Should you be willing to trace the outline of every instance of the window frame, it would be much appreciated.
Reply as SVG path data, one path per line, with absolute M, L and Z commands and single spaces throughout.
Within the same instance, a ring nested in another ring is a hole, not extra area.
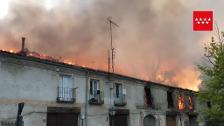
M 73 75 L 69 74 L 60 74 L 60 80 L 59 87 L 66 87 L 64 83 L 63 82 L 64 77 L 70 77 L 71 79 L 71 85 L 69 86 L 72 86 L 67 88 L 74 88 L 74 79 Z
M 167 91 L 167 105 L 168 109 L 170 109 L 174 108 L 174 98 L 173 93 L 175 92 L 171 91 Z
M 144 89 L 145 100 L 145 104 L 149 107 L 150 107 L 154 108 L 153 107 L 154 102 L 153 104 L 153 98 L 152 94 L 151 87 L 147 87 L 147 85 Z
M 115 83 L 115 96 L 117 99 L 122 98 L 123 92 L 123 84 L 121 83 Z
M 95 78 L 90 78 L 89 85 L 90 86 L 89 89 L 89 95 L 94 98 L 95 97 L 98 95 L 98 91 L 102 92 L 101 91 L 101 87 L 100 80 Z M 95 84 L 96 84 L 96 93 L 95 90 Z M 93 83 L 91 82 L 96 81 Z M 98 82 L 98 83 L 94 83 L 97 82 Z
M 57 93 L 57 102 L 70 103 L 74 103 L 75 101 L 76 93 L 75 88 L 76 90 L 74 83 L 75 85 L 74 80 L 74 76 L 71 74 L 59 74 L 59 84 L 57 88 L 58 92 Z

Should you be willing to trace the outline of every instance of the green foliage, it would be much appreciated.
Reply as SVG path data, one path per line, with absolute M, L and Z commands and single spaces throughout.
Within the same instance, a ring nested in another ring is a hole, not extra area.
M 205 108 L 203 112 L 205 120 L 218 121 L 224 121 L 224 46 L 222 41 L 224 37 L 223 38 L 224 33 L 220 33 L 223 35 L 218 36 L 218 42 L 213 36 L 211 42 L 206 46 L 205 47 L 205 56 L 208 61 L 210 64 L 205 65 L 203 64 L 198 66 L 202 73 L 206 78 L 203 82 L 205 86 L 205 89 L 199 92 L 198 97 L 199 95 L 199 100 L 202 102 L 211 102 L 211 108 Z

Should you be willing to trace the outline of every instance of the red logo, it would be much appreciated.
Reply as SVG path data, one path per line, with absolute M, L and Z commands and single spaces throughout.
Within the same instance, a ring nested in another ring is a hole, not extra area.
M 193 30 L 196 31 L 212 31 L 213 29 L 213 11 L 193 11 Z

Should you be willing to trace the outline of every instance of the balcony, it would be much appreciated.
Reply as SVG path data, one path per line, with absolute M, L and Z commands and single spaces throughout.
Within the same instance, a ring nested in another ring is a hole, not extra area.
M 72 88 L 62 87 L 58 87 L 57 102 L 60 103 L 74 103 L 76 99 L 75 100 L 76 94 L 76 88 Z
M 96 94 L 94 95 L 91 95 L 89 100 L 89 104 L 94 105 L 100 105 L 104 104 L 104 102 L 103 97 L 104 99 L 103 92 L 101 91 Z
M 117 106 L 125 106 L 127 104 L 126 97 L 125 95 L 121 95 L 121 96 L 117 98 L 116 96 L 114 100 L 114 105 Z

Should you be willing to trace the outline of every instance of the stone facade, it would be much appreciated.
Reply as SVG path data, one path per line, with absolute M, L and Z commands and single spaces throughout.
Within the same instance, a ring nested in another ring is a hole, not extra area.
M 0 52 L 0 122 L 15 120 L 17 112 L 17 104 L 21 102 L 25 103 L 24 109 L 22 113 L 24 121 L 24 126 L 50 126 L 51 113 L 70 112 L 71 108 L 75 110 L 77 120 L 76 123 L 80 126 L 112 126 L 116 124 L 118 120 L 127 120 L 123 125 L 134 126 L 145 126 L 149 125 L 160 126 L 173 125 L 174 121 L 176 126 L 183 126 L 196 125 L 194 120 L 197 115 L 197 101 L 193 91 L 163 85 L 116 74 L 110 74 L 106 72 L 71 65 L 15 54 L 4 52 Z M 178 108 L 178 95 L 184 96 L 185 102 L 185 109 L 180 111 Z M 172 91 L 173 106 L 169 107 L 167 97 L 168 91 Z M 193 109 L 188 111 L 188 99 L 187 95 L 192 97 Z M 69 86 L 68 90 L 64 88 L 60 89 L 61 83 L 73 83 Z M 146 91 L 147 87 L 150 90 L 147 96 Z M 147 105 L 147 99 L 151 102 Z M 171 120 L 170 123 L 166 121 Z M 61 117 L 59 114 L 57 117 Z M 116 117 L 117 114 L 120 117 Z

